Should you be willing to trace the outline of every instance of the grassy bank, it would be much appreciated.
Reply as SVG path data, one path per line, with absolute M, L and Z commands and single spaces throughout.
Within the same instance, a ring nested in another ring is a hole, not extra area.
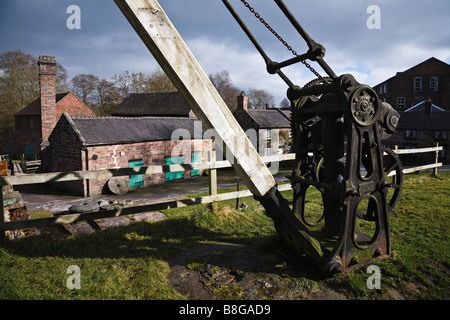
M 183 299 L 187 298 L 171 287 L 167 279 L 170 269 L 169 258 L 182 250 L 203 242 L 225 241 L 246 244 L 258 250 L 278 250 L 280 244 L 271 219 L 264 215 L 264 211 L 254 199 L 248 198 L 242 200 L 250 207 L 245 211 L 234 211 L 236 200 L 220 202 L 216 211 L 212 212 L 209 207 L 200 205 L 164 211 L 169 219 L 153 223 L 141 222 L 124 227 L 111 228 L 88 235 L 69 236 L 53 232 L 0 245 L 0 299 Z M 404 179 L 404 191 L 400 202 L 390 217 L 391 235 L 394 253 L 393 258 L 375 262 L 381 269 L 381 290 L 369 290 L 366 285 L 368 275 L 365 268 L 356 269 L 347 275 L 340 275 L 332 278 L 315 280 L 317 288 L 337 291 L 350 299 L 449 299 L 450 277 L 449 273 L 450 261 L 449 227 L 450 207 L 450 172 L 440 172 L 436 179 L 428 173 L 406 175 Z M 71 265 L 79 265 L 81 273 L 81 290 L 69 290 L 65 284 L 69 276 L 66 269 Z M 307 276 L 299 271 L 287 276 L 300 278 Z M 285 192 L 286 198 L 292 197 L 291 193 Z

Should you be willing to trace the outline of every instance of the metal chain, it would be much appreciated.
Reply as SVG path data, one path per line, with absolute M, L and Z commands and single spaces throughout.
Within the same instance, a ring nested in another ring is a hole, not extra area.
M 256 12 L 254 8 L 250 6 L 250 4 L 245 0 L 241 0 L 241 1 L 249 10 L 276 38 L 295 56 L 298 56 L 297 52 L 272 28 L 258 12 Z M 302 63 L 317 77 L 322 80 L 323 80 L 322 76 L 308 63 L 304 60 L 301 60 L 301 64 Z

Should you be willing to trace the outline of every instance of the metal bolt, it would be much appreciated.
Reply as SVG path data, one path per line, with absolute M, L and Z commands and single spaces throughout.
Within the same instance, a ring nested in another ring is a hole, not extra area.
M 377 257 L 381 255 L 382 254 L 382 250 L 379 248 L 377 248 L 374 252 L 373 257 Z

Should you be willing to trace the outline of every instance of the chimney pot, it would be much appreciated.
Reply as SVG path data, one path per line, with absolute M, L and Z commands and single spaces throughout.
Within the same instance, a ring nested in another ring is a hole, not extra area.
M 427 98 L 426 102 L 425 103 L 425 114 L 427 115 L 431 115 L 432 113 L 432 108 L 433 108 L 432 104 L 432 100 L 431 98 Z
M 237 97 L 237 110 L 247 110 L 248 102 L 248 98 L 245 94 L 244 92 L 240 92 L 242 93 L 238 96 Z
M 55 126 L 57 121 L 56 112 L 56 91 L 55 87 L 56 75 L 56 66 L 55 57 L 51 56 L 40 56 L 38 61 L 39 71 L 40 96 L 41 106 L 41 116 L 42 138 L 41 145 L 43 149 L 48 142 L 48 139 Z

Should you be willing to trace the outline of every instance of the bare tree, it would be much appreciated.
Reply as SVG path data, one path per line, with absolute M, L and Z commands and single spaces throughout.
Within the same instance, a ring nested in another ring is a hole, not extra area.
M 96 89 L 96 100 L 95 105 L 97 109 L 97 115 L 110 115 L 113 109 L 119 105 L 122 100 L 122 98 L 117 88 L 114 83 L 105 79 L 101 79 L 97 84 Z
M 286 98 L 284 98 L 280 103 L 280 108 L 290 108 L 291 106 L 291 105 L 290 101 Z
M 222 71 L 215 74 L 210 74 L 209 77 L 211 81 L 224 101 L 228 107 L 232 112 L 236 110 L 236 98 L 241 91 L 232 84 L 231 78 L 228 71 Z
M 274 96 L 268 92 L 264 90 L 252 88 L 249 88 L 247 93 L 248 99 L 248 108 L 259 109 L 264 109 L 273 107 L 275 102 Z
M 150 92 L 173 92 L 177 91 L 176 87 L 174 86 L 172 82 L 169 78 L 161 68 L 157 68 L 153 73 L 149 74 L 147 81 Z
M 148 75 L 141 72 L 132 72 L 126 71 L 120 74 L 115 74 L 112 78 L 122 97 L 126 97 L 129 93 L 149 93 L 150 91 L 148 80 Z
M 74 93 L 87 105 L 92 106 L 95 102 L 96 90 L 100 82 L 99 78 L 91 74 L 81 74 L 73 77 L 70 83 L 71 88 Z

